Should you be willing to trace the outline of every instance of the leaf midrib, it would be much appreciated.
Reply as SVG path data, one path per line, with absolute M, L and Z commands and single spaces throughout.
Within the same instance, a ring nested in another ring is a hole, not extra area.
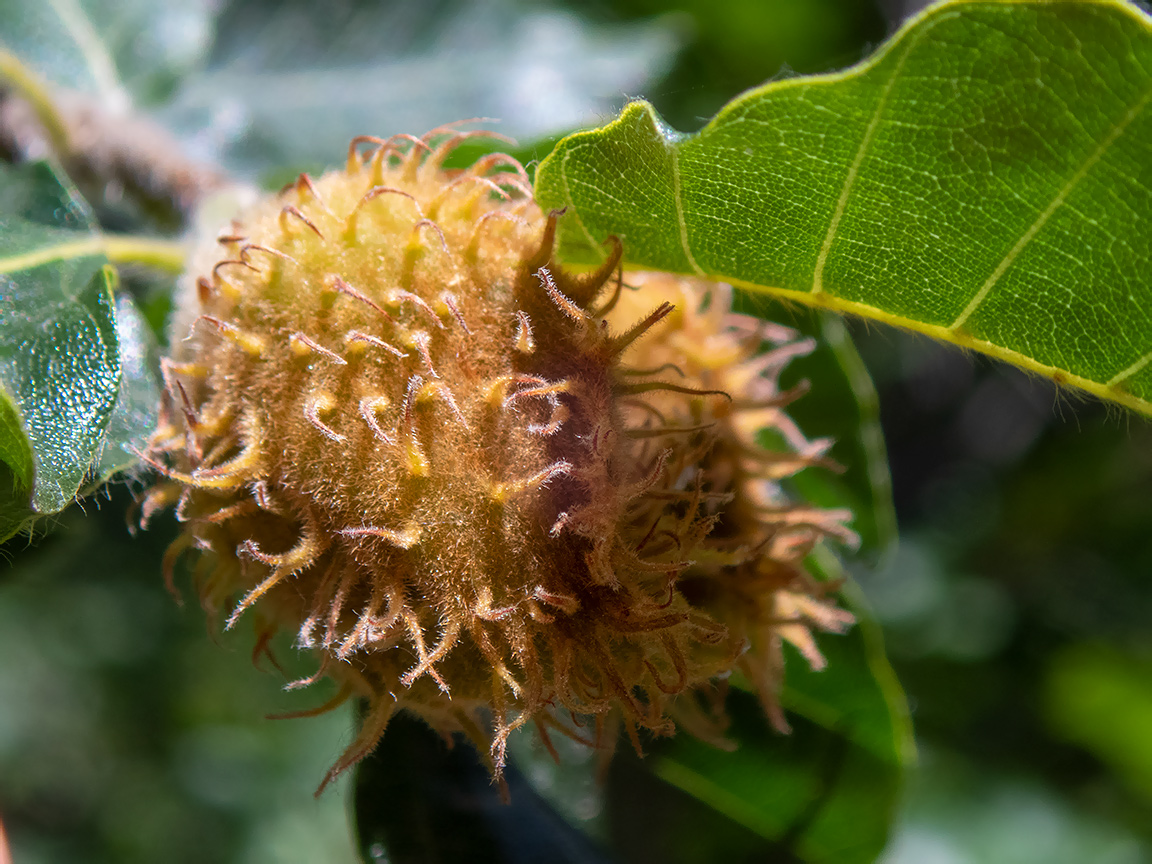
M 12 273 L 30 269 L 58 261 L 105 254 L 105 240 L 98 235 L 84 239 L 42 247 L 25 253 L 0 257 L 0 273 Z
M 949 16 L 942 16 L 911 40 L 896 63 L 878 99 L 877 104 L 847 174 L 830 221 L 824 241 L 818 254 L 813 274 L 811 293 L 815 295 L 823 294 L 823 273 L 829 253 L 836 237 L 840 223 L 855 185 L 859 170 L 867 154 L 894 87 L 908 57 L 916 46 L 932 28 Z
M 76 46 L 102 98 L 110 105 L 120 106 L 127 101 L 127 95 L 120 81 L 115 61 L 90 18 L 77 0 L 47 0 L 48 4 L 59 19 L 65 31 Z
M 974 337 L 962 330 L 954 331 L 947 327 L 901 316 L 865 303 L 850 300 L 825 292 L 816 296 L 810 292 L 755 284 L 720 273 L 711 273 L 709 279 L 725 282 L 749 292 L 766 294 L 839 313 L 856 315 L 874 320 L 880 323 L 923 334 L 934 339 L 979 352 L 1049 379 L 1062 386 L 1069 385 L 1079 388 L 1099 398 L 1115 402 L 1145 414 L 1152 414 L 1152 400 L 1143 399 L 1109 382 L 1103 383 L 1077 375 L 1057 366 L 1046 365 L 1027 355 L 986 340 Z M 1126 379 L 1152 362 L 1152 351 L 1122 374 Z

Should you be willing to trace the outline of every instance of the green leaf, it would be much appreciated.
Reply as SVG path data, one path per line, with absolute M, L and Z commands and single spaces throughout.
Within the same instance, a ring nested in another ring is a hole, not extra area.
M 32 499 L 33 509 L 42 514 L 58 512 L 71 502 L 96 454 L 117 398 L 120 369 L 111 289 L 112 271 L 89 256 L 59 260 L 20 271 L 11 267 L 12 259 L 0 258 L 0 278 L 5 297 L 0 335 L 0 379 L 19 405 L 35 462 L 35 477 Z M 0 231 L 12 225 L 0 221 Z M 48 247 L 39 252 L 56 251 Z
M 1146 801 L 1152 802 L 1152 742 L 1148 734 L 1152 717 L 1152 663 L 1147 656 L 1134 656 L 1102 644 L 1078 643 L 1065 648 L 1051 660 L 1044 682 L 1045 707 L 1049 726 L 1061 737 L 1084 747 L 1106 763 Z
M 796 651 L 787 650 L 784 702 L 793 731 L 783 736 L 770 727 L 753 695 L 738 689 L 729 695 L 728 707 L 733 723 L 726 736 L 738 746 L 726 753 L 683 733 L 652 745 L 652 752 L 639 764 L 625 756 L 608 789 L 614 839 L 626 849 L 646 847 L 648 858 L 682 864 L 723 860 L 800 860 L 817 864 L 862 864 L 873 861 L 886 845 L 899 801 L 905 770 L 916 758 L 905 698 L 884 655 L 878 626 L 867 614 L 853 585 L 844 591 L 859 622 L 849 634 L 820 637 L 820 645 L 829 665 L 816 673 Z M 635 798 L 645 799 L 644 813 L 661 812 L 654 825 L 638 832 Z M 823 552 L 814 566 L 838 572 L 839 564 Z
M 781 374 L 781 389 L 788 389 L 806 380 L 812 388 L 788 407 L 789 414 L 809 439 L 830 438 L 834 441 L 829 455 L 837 467 L 812 466 L 787 481 L 799 498 L 825 508 L 848 508 L 853 514 L 852 528 L 861 536 L 861 550 L 879 560 L 893 549 L 897 534 L 887 453 L 879 420 L 879 401 L 870 376 L 851 339 L 843 320 L 838 316 L 766 301 L 766 297 L 737 293 L 737 310 L 787 324 L 815 340 L 815 347 L 810 354 L 792 360 Z
M 848 634 L 823 636 L 819 645 L 829 665 L 823 670 L 815 671 L 796 654 L 788 667 L 782 699 L 785 708 L 844 735 L 890 765 L 904 767 L 915 761 L 915 750 L 906 698 L 886 656 L 880 627 L 871 615 L 860 589 L 846 574 L 838 558 L 824 546 L 819 546 L 808 559 L 810 570 L 824 578 L 844 581 L 841 591 L 842 602 L 856 615 L 857 623 Z
M 18 166 L 0 165 L 0 217 L 18 217 L 26 222 L 48 227 L 68 229 L 77 232 L 77 238 L 95 229 L 95 220 L 90 208 L 72 185 L 49 162 L 39 161 Z
M 34 472 L 34 458 L 18 410 L 7 392 L 0 384 L 0 544 L 23 529 L 34 515 L 30 506 Z
M 18 410 L 8 394 L 0 386 L 0 462 L 5 463 L 12 472 L 12 479 L 15 484 L 25 489 L 30 489 L 33 483 L 34 469 L 33 457 Z
M 830 454 L 843 469 L 842 474 L 818 467 L 809 468 L 792 479 L 804 499 L 819 504 L 833 506 L 842 502 L 854 513 L 853 527 L 861 536 L 863 550 L 882 558 L 893 550 L 897 537 L 897 525 L 886 447 L 880 423 L 879 399 L 869 374 L 842 319 L 823 312 L 814 316 L 813 329 L 819 336 L 817 351 L 785 371 L 782 382 L 786 387 L 792 374 L 802 375 L 816 384 L 812 393 L 792 406 L 790 413 L 809 436 L 831 436 L 835 442 Z
M 29 3 L 24 0 L 0 0 L 0 20 L 4 21 L 3 44 L 36 71 L 60 86 L 97 94 L 109 105 L 123 107 L 130 93 L 149 102 L 166 93 L 181 75 L 198 64 L 209 46 L 214 3 L 197 0 L 54 0 L 42 3 Z
M 971 348 L 1152 415 L 1152 248 L 1147 235 L 1152 201 L 1152 19 L 1134 6 L 1118 2 L 981 2 L 938 4 L 911 21 L 870 60 L 843 73 L 774 82 L 735 99 L 695 136 L 670 131 L 646 103 L 633 103 L 609 126 L 562 140 L 537 171 L 537 195 L 543 206 L 574 209 L 562 223 L 564 248 L 573 260 L 594 260 L 611 233 L 622 237 L 630 263 L 714 277 L 801 303 L 861 315 Z
M 72 500 L 95 457 L 118 395 L 120 364 L 111 286 L 114 275 L 102 251 L 102 239 L 91 229 L 87 206 L 43 164 L 0 170 L 0 390 L 6 434 L 3 456 L 15 473 L 12 495 L 31 487 L 31 509 L 42 514 L 58 512 Z M 18 416 L 32 459 L 34 477 L 29 475 L 12 422 Z
M 22 485 L 17 477 L 7 463 L 0 463 L 0 544 L 25 529 L 35 516 L 29 506 L 30 492 L 29 487 Z

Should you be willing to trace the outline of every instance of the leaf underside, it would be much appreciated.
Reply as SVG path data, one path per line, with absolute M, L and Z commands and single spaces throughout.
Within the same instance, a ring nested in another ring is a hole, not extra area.
M 843 73 L 773 82 L 733 100 L 697 135 L 681 135 L 666 127 L 646 102 L 632 103 L 612 124 L 565 138 L 537 170 L 537 195 L 543 206 L 571 208 L 561 223 L 564 248 L 571 260 L 599 261 L 609 234 L 622 237 L 630 264 L 706 276 L 814 306 L 865 316 L 983 352 L 1152 415 L 1152 139 L 1152 20 L 1138 8 L 1119 2 L 983 2 L 938 4 L 910 22 L 870 60 Z
M 109 278 L 98 259 L 87 257 L 69 260 L 68 267 L 56 262 L 5 275 L 5 291 L 12 304 L 6 315 L 0 339 L 0 373 L 9 392 L 19 405 L 35 462 L 35 479 L 32 491 L 32 508 L 39 513 L 56 513 L 71 501 L 95 455 L 117 397 L 120 371 L 115 334 L 115 322 Z M 70 290 L 72 281 L 84 288 L 73 295 Z
M 44 162 L 0 169 L 0 461 L 4 470 L 0 480 L 0 541 L 25 527 L 35 515 L 56 513 L 72 501 L 88 476 L 102 480 L 133 463 L 133 454 L 154 425 L 158 393 L 151 335 L 128 295 L 112 298 L 115 276 L 103 251 L 103 240 L 95 231 L 89 209 L 70 184 Z

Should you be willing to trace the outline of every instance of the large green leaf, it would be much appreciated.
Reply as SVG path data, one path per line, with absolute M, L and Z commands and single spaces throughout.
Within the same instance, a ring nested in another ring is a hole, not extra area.
M 563 140 L 537 171 L 537 194 L 543 205 L 575 210 L 561 222 L 569 256 L 590 261 L 608 234 L 621 236 L 632 263 L 711 276 L 800 302 L 895 324 L 995 356 L 1146 413 L 1152 413 L 1152 251 L 1147 231 L 1152 207 L 1152 18 L 1122 2 L 960 2 L 933 6 L 909 23 L 868 62 L 842 73 L 774 82 L 733 100 L 698 135 L 680 135 L 665 126 L 646 103 L 632 103 L 613 124 Z
M 87 208 L 69 188 L 59 183 L 46 165 L 0 170 L 0 401 L 4 402 L 3 444 L 0 453 L 15 475 L 9 494 L 20 498 L 13 506 L 28 506 L 37 513 L 55 513 L 71 502 L 96 455 L 117 398 L 121 371 L 111 286 L 114 276 L 102 251 L 102 240 L 90 226 Z M 34 477 L 29 475 L 14 419 L 19 417 L 32 459 Z

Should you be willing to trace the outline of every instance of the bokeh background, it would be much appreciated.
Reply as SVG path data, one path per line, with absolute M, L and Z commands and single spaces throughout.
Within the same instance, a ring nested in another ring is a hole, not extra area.
M 879 391 L 901 538 L 894 554 L 853 570 L 884 629 L 889 655 L 910 702 L 921 761 L 909 779 L 884 864 L 1137 864 L 1152 854 L 1152 424 L 1010 369 L 898 331 L 852 322 L 850 327 Z M 737 92 L 775 78 L 842 68 L 865 56 L 921 4 L 895 0 L 635 0 L 572 2 L 405 0 L 387 4 L 347 2 L 2 0 L 0 39 L 61 85 L 134 104 L 176 133 L 190 155 L 267 185 L 335 161 L 352 134 L 417 131 L 466 116 L 499 117 L 500 130 L 543 152 L 556 135 L 608 120 L 629 96 L 645 96 L 678 130 L 693 131 Z M 347 778 L 317 801 L 311 790 L 351 736 L 351 708 L 308 720 L 265 720 L 265 715 L 317 706 L 328 692 L 285 693 L 270 662 L 250 663 L 253 635 L 207 625 L 190 590 L 182 607 L 162 587 L 159 562 L 174 530 L 168 521 L 133 539 L 126 514 L 142 481 L 128 478 L 0 550 L 0 812 L 17 862 L 354 862 Z M 93 76 L 61 33 L 74 10 L 82 8 L 118 77 Z M 170 285 L 129 272 L 125 275 L 159 326 Z M 564 812 L 571 822 L 595 825 L 603 802 L 581 786 Z M 141 216 L 110 204 L 107 219 L 116 227 L 136 228 Z M 280 644 L 276 656 L 292 673 L 307 670 L 307 661 Z

